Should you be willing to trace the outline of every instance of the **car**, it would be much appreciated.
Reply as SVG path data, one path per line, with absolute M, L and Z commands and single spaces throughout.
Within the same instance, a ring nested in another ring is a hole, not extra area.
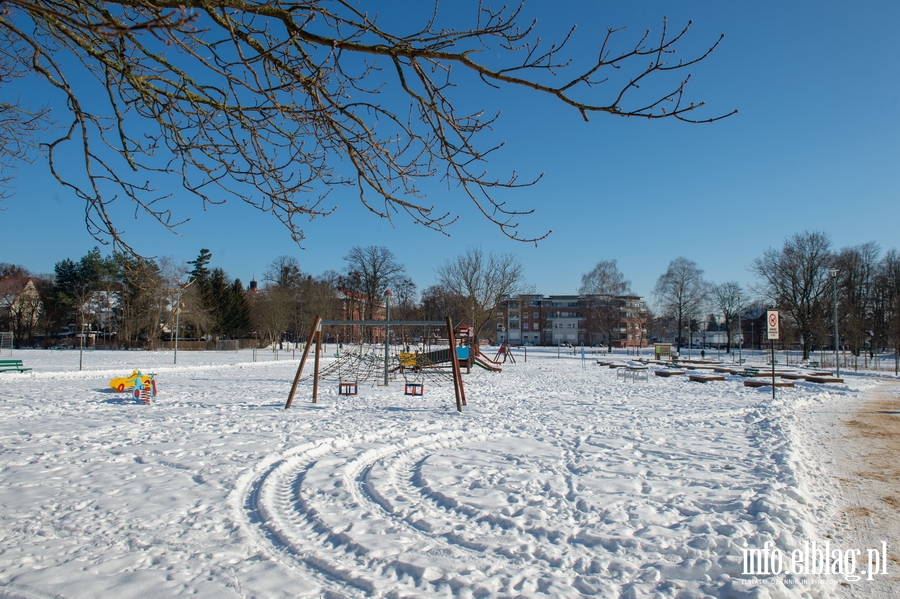
M 127 389 L 132 389 L 136 386 L 136 382 L 140 379 L 142 386 L 153 379 L 152 375 L 144 375 L 135 369 L 130 376 L 115 378 L 109 382 L 109 386 L 116 391 L 121 392 L 125 391 Z

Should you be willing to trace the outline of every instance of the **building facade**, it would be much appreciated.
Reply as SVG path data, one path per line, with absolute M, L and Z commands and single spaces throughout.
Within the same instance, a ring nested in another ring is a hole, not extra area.
M 638 296 L 618 296 L 607 299 L 589 295 L 529 295 L 505 296 L 498 307 L 496 317 L 497 325 L 496 334 L 498 343 L 508 342 L 513 345 L 543 345 L 550 346 L 564 344 L 594 346 L 606 343 L 611 335 L 613 347 L 630 347 L 647 346 L 650 340 L 646 330 L 648 315 L 646 303 Z M 602 301 L 606 302 L 611 326 L 601 331 L 598 324 L 596 305 Z
M 31 341 L 43 310 L 43 305 L 38 291 L 33 279 L 29 277 L 5 277 L 0 279 L 0 330 L 12 332 L 15 346 L 19 347 Z

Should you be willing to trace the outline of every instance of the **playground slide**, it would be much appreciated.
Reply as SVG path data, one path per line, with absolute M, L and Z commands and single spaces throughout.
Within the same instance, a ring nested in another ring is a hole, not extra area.
M 500 367 L 492 365 L 493 363 L 489 361 L 484 361 L 482 355 L 479 355 L 474 358 L 473 364 L 489 371 L 496 372 L 501 372 L 502 370 Z
M 501 366 L 502 362 L 496 361 L 488 357 L 487 355 L 480 351 L 478 351 L 477 355 L 477 359 L 482 359 L 485 363 L 497 366 Z

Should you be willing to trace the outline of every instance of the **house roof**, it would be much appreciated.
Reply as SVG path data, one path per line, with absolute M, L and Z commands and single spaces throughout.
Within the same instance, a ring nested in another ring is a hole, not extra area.
M 0 296 L 10 296 L 14 298 L 19 296 L 30 283 L 33 287 L 33 277 L 4 277 L 0 279 Z

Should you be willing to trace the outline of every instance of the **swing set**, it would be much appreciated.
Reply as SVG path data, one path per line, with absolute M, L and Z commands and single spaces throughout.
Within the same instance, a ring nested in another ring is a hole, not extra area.
M 446 351 L 455 393 L 457 411 L 461 412 L 466 401 L 453 327 L 449 317 L 444 321 L 324 320 L 318 316 L 311 330 L 284 409 L 291 408 L 311 347 L 315 344 L 315 351 L 313 372 L 312 403 L 317 403 L 319 383 L 324 378 L 338 378 L 338 395 L 357 395 L 359 383 L 375 377 L 380 365 L 383 370 L 383 386 L 389 385 L 389 373 L 399 371 L 405 378 L 404 395 L 422 396 L 424 392 L 424 373 L 435 366 L 436 360 L 431 358 L 436 351 L 425 354 L 402 352 L 397 357 L 397 364 L 392 370 L 389 347 L 390 339 L 390 327 L 419 326 L 446 327 L 450 350 Z M 322 353 L 322 326 L 372 326 L 385 328 L 385 336 L 382 365 L 378 363 L 381 358 L 372 345 L 363 345 L 355 349 L 345 348 L 344 354 L 326 368 L 320 368 L 320 357 Z M 413 382 L 408 379 L 408 371 L 414 378 Z

